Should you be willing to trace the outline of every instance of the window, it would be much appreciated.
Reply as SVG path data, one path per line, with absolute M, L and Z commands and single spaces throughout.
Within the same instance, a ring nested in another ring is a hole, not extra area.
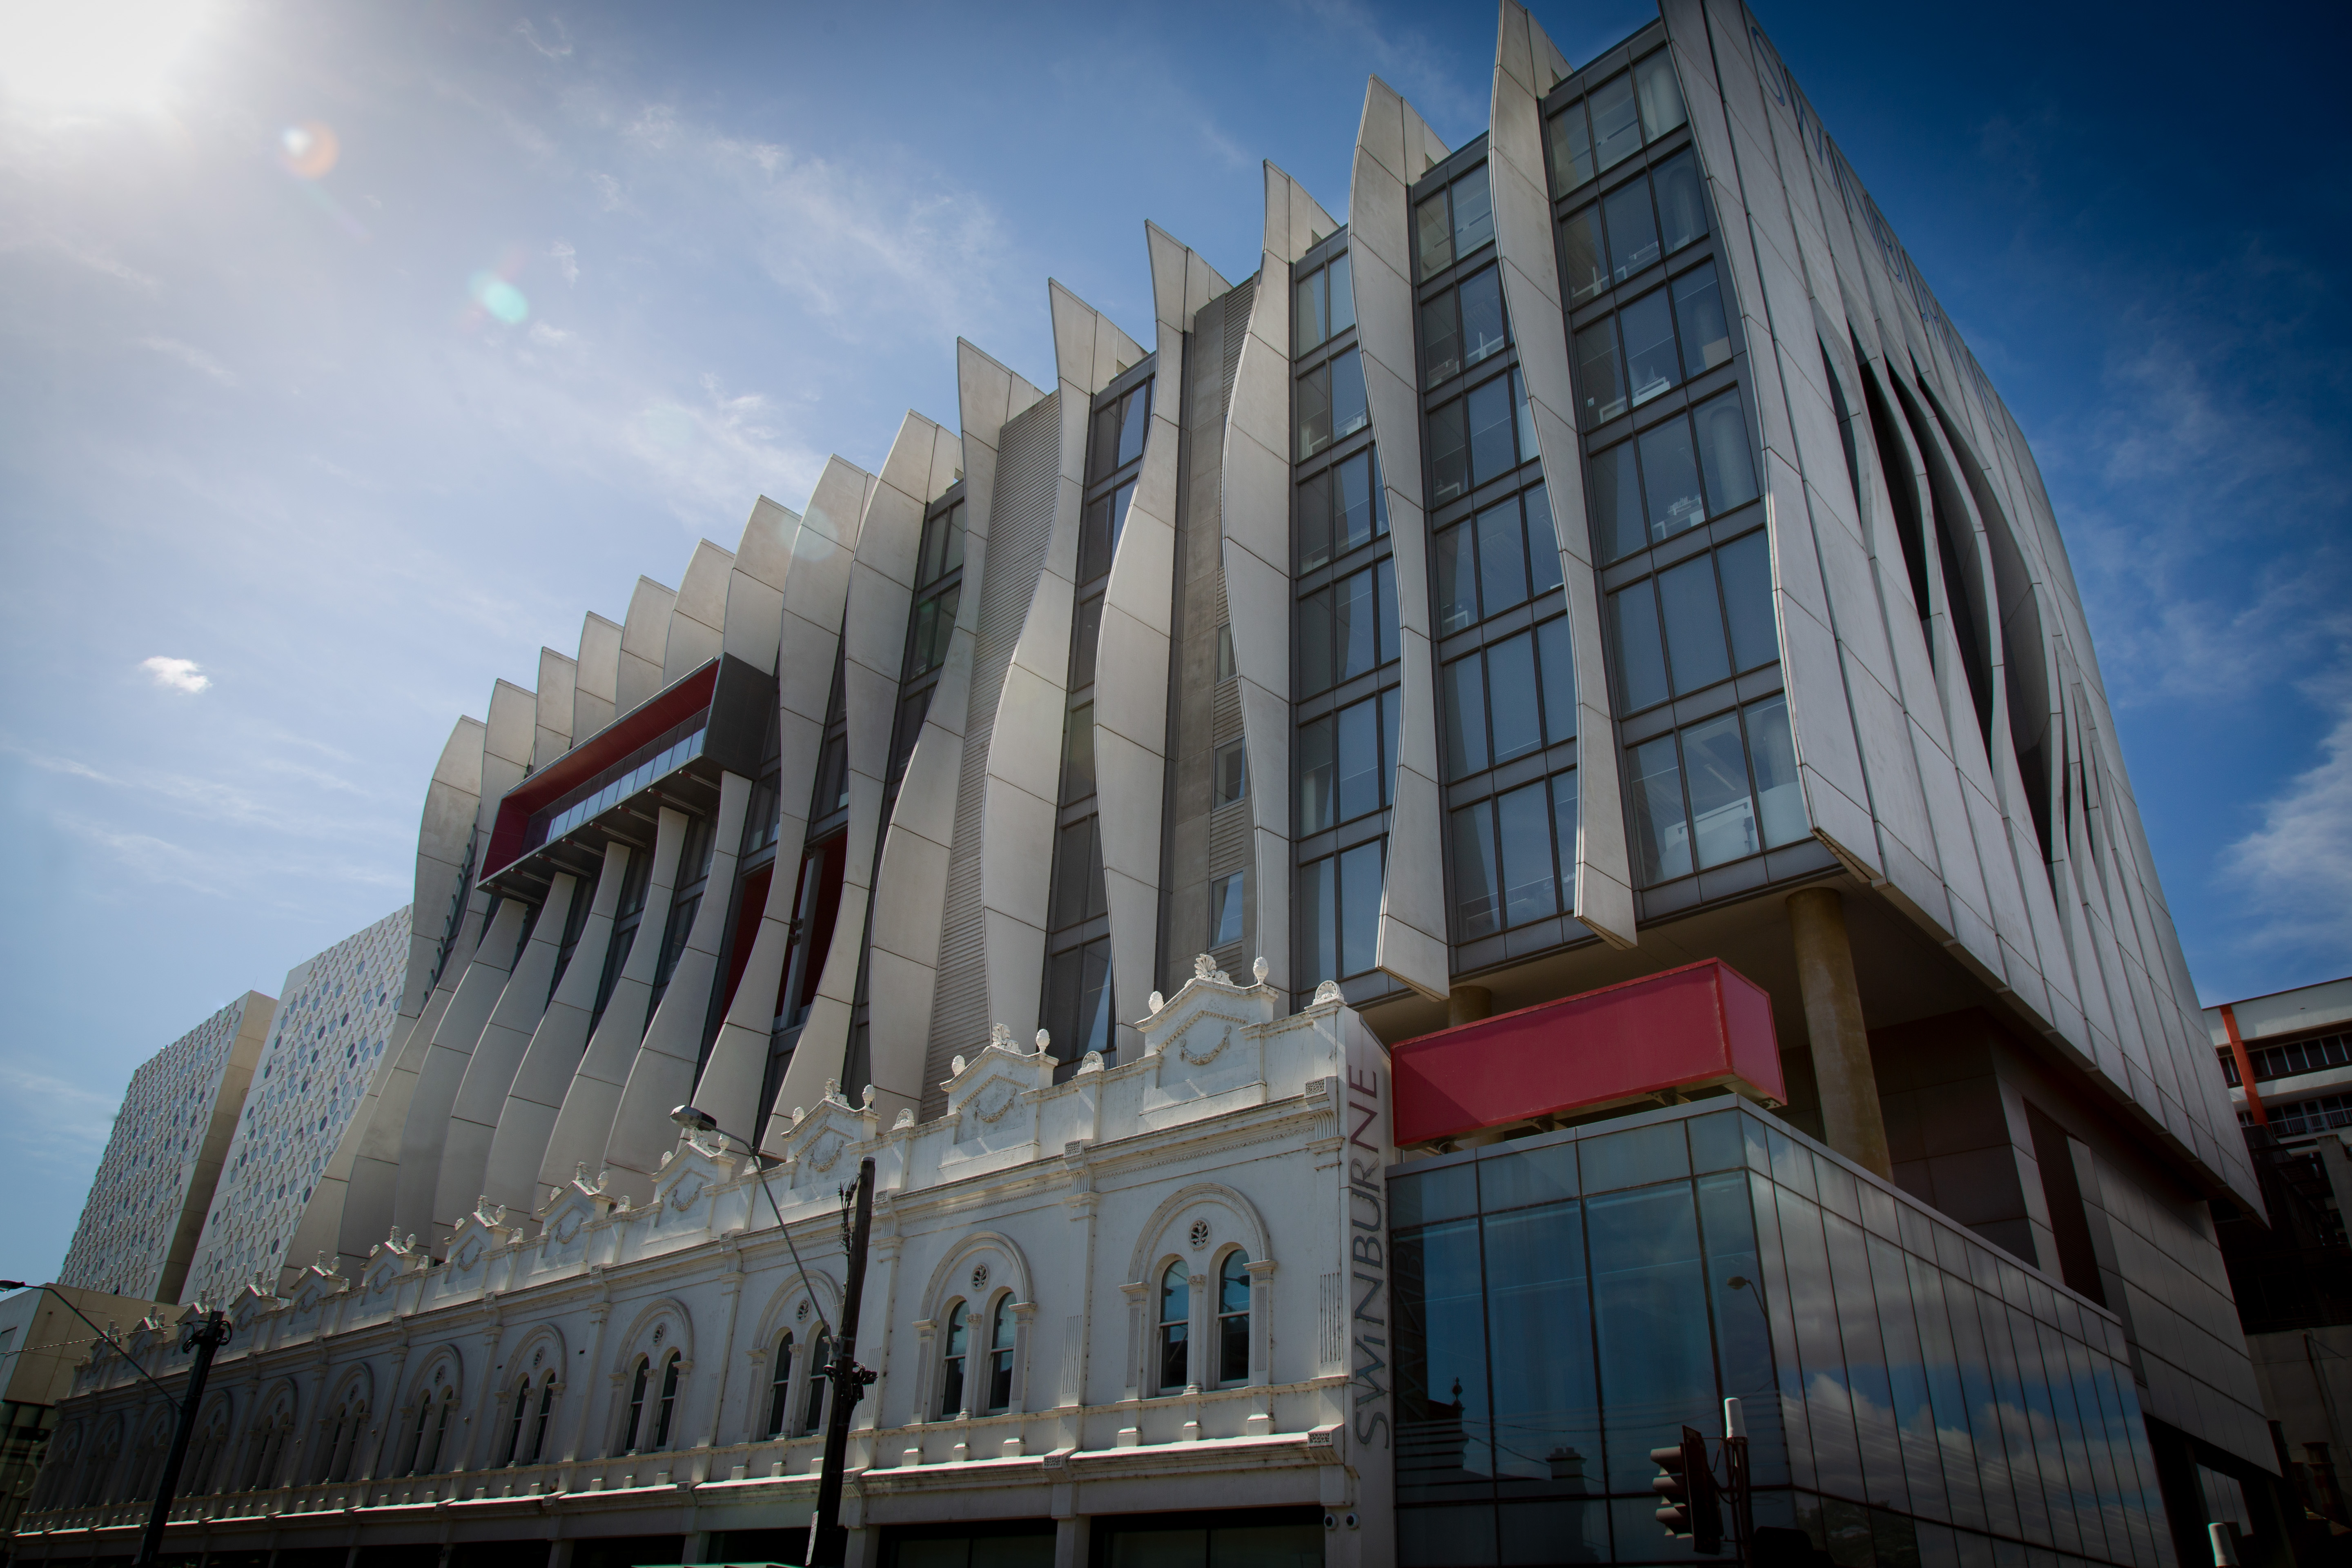
M 1414 230 L 1420 278 L 1429 279 L 1493 240 L 1492 204 L 1486 167 L 1483 163 L 1415 205 Z
M 1191 1382 L 1189 1364 L 1189 1323 L 1190 1294 L 1189 1273 L 1184 1263 L 1180 1260 L 1169 1263 L 1160 1280 L 1159 1326 L 1157 1335 L 1158 1391 L 1164 1394 L 1182 1391 Z
M 960 1300 L 950 1307 L 942 1343 L 940 1391 L 937 1417 L 943 1420 L 954 1418 L 964 1412 L 965 1369 L 971 1324 L 968 1305 Z
M 1573 737 L 1576 731 L 1572 654 L 1567 618 L 1559 616 L 1529 631 L 1503 639 L 1444 666 L 1441 679 L 1447 780 L 1455 781 Z
M 1399 732 L 1399 689 L 1394 688 L 1301 725 L 1298 743 L 1299 818 L 1295 830 L 1304 837 L 1391 805 Z
M 1239 942 L 1244 939 L 1245 873 L 1237 872 L 1215 879 L 1211 887 L 1208 945 L 1212 950 Z
M 901 778 L 918 743 L 935 686 L 927 685 L 901 699 L 895 717 L 887 778 L 894 782 Z
M 1389 531 L 1376 454 L 1366 449 L 1306 479 L 1297 489 L 1297 570 L 1304 574 L 1348 553 Z M 1229 648 L 1229 628 L 1221 628 L 1221 649 Z
M 1481 510 L 1475 517 L 1436 534 L 1434 571 L 1439 637 L 1443 637 L 1526 602 L 1533 595 L 1557 591 L 1562 583 L 1559 547 L 1546 489 L 1539 486 Z
M 1730 354 L 1728 330 L 1713 261 L 1706 261 L 1608 316 L 1576 331 L 1574 354 L 1582 427 L 1588 432 L 1689 379 L 1728 361 Z
M 822 1428 L 826 1412 L 826 1400 L 830 1384 L 828 1370 L 832 1351 L 830 1336 L 821 1329 L 813 1337 L 810 1346 L 807 1374 L 804 1380 L 807 1390 L 801 1429 L 802 1435 L 814 1434 Z
M 530 1406 L 531 1384 L 527 1375 L 518 1383 L 513 1398 L 513 1405 L 503 1463 L 509 1466 L 521 1462 L 522 1439 Z
M 1362 365 L 1356 351 L 1352 347 L 1300 376 L 1297 383 L 1297 458 L 1302 460 L 1360 429 L 1370 422 Z
M 1430 414 L 1428 421 L 1433 507 L 1441 506 L 1537 457 L 1532 416 L 1520 374 L 1515 369 L 1484 383 Z
M 1808 831 L 1794 762 L 1785 697 L 1777 695 L 1633 747 L 1633 808 L 1637 874 L 1645 887 L 1797 840 Z
M 667 1447 L 671 1437 L 682 1364 L 682 1352 L 673 1349 L 665 1360 L 651 1447 L 657 1450 Z
M 1228 1253 L 1220 1266 L 1216 1324 L 1218 1362 L 1217 1381 L 1221 1385 L 1246 1382 L 1250 1373 L 1249 1318 L 1251 1284 L 1246 1254 L 1237 1249 Z
M 794 1338 L 789 1331 L 781 1336 L 773 1352 L 769 1408 L 765 1432 L 770 1436 L 779 1436 L 783 1430 L 788 1417 L 789 1386 L 793 1367 Z
M 1093 729 L 1093 705 L 1090 701 L 1078 704 L 1070 710 L 1065 730 L 1062 798 L 1065 804 L 1079 801 L 1097 793 Z
M 546 1458 L 548 1434 L 556 1388 L 554 1373 L 551 1371 L 541 1382 L 534 1428 L 530 1442 L 530 1462 L 540 1462 Z
M 992 1314 L 987 1411 L 992 1414 L 1005 1412 L 1011 1408 L 1013 1374 L 1018 1326 L 1010 1292 L 1000 1297 Z
M 960 501 L 946 510 L 926 520 L 921 535 L 914 585 L 919 589 L 927 587 L 947 574 L 960 570 L 962 564 L 967 521 L 966 504 Z
M 1384 870 L 1384 841 L 1376 839 L 1309 863 L 1301 868 L 1299 897 L 1301 951 L 1316 981 L 1342 978 L 1370 971 L 1374 964 Z
M 1054 954 L 1048 965 L 1047 1024 L 1060 1061 L 1073 1063 L 1089 1050 L 1108 1055 L 1113 1051 L 1109 942 L 1104 937 Z
M 1489 266 L 1472 274 L 1457 285 L 1423 302 L 1421 309 L 1422 340 L 1425 386 L 1433 387 L 1499 353 L 1509 344 L 1498 268 Z
M 1690 415 L 1677 415 L 1626 441 L 1597 453 L 1591 462 L 1594 525 L 1600 533 L 1603 556 L 1611 561 L 1666 539 L 1756 498 L 1759 492 L 1740 395 L 1736 389 L 1702 405 Z
M 418 1458 L 414 1468 L 418 1474 L 431 1474 L 438 1471 L 455 1401 L 455 1387 L 445 1391 L 439 1401 L 425 1405 L 420 1415 L 420 1436 Z M 430 1418 L 430 1433 L 425 1430 L 425 1421 Z
M 636 1449 L 650 1370 L 650 1362 L 641 1356 L 636 1362 L 632 1375 L 625 1427 L 621 1447 L 624 1453 L 635 1453 Z
M 913 610 L 905 672 L 909 677 L 929 672 L 943 665 L 950 645 L 961 587 L 960 582 L 917 602 Z
M 1077 582 L 1084 585 L 1109 574 L 1137 486 L 1131 479 L 1088 504 L 1082 517 Z
M 1654 141 L 1686 122 L 1686 110 L 1667 52 L 1662 48 L 1637 63 L 1631 73 L 1615 76 L 1550 120 L 1549 131 L 1553 169 L 1553 195 L 1565 195 L 1630 156 L 1644 143 Z
M 1456 940 L 1467 942 L 1572 909 L 1578 806 L 1577 775 L 1570 770 L 1454 811 L 1451 821 Z
M 1240 801 L 1246 795 L 1247 777 L 1245 742 L 1234 741 L 1217 748 L 1214 758 L 1213 805 L 1221 806 Z
M 1216 680 L 1219 684 L 1235 678 L 1237 670 L 1230 624 L 1222 622 L 1217 628 L 1215 655 Z
M 1393 562 L 1384 559 L 1299 599 L 1297 609 L 1298 664 L 1297 698 L 1308 698 L 1398 658 L 1400 650 Z
M 1349 256 L 1344 253 L 1294 283 L 1294 356 L 1303 354 L 1355 325 Z
M 1102 866 L 1098 815 L 1092 815 L 1060 828 L 1055 860 L 1055 880 L 1048 921 L 1055 929 L 1078 924 L 1107 912 L 1106 885 Z
M 1601 201 L 1577 209 L 1561 220 L 1559 245 L 1563 280 L 1570 306 L 1585 303 L 1665 257 L 1673 257 L 1710 232 L 1695 155 L 1685 150 L 1607 194 Z
M 1631 713 L 1703 689 L 1741 671 L 1774 662 L 1778 657 L 1766 533 L 1760 529 L 1708 553 L 1687 560 L 1610 595 L 1610 623 L 1621 712 Z
M 1095 412 L 1088 468 L 1095 479 L 1108 477 L 1113 470 L 1139 458 L 1142 452 L 1150 407 L 1151 382 L 1148 379 L 1129 392 Z

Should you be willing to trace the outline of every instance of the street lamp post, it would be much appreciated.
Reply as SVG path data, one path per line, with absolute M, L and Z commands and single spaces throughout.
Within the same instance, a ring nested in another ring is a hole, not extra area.
M 841 1317 L 834 1341 L 834 1359 L 825 1371 L 833 1391 L 806 1560 L 809 1568 L 838 1568 L 845 1560 L 846 1531 L 838 1522 L 853 1409 L 877 1374 L 856 1364 L 856 1349 L 871 1226 L 875 1163 L 869 1156 L 861 1160 L 856 1184 L 844 1198 L 855 1197 L 854 1213 L 845 1226 L 846 1268 Z M 745 1147 L 756 1163 L 764 1159 L 750 1141 L 721 1128 L 710 1115 L 688 1104 L 674 1109 L 670 1118 L 683 1129 L 716 1133 Z M 807 1274 L 765 1178 L 766 1167 L 761 1164 L 760 1184 L 803 1278 Z

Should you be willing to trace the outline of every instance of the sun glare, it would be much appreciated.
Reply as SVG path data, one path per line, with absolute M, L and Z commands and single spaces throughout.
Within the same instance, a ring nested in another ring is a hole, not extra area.
M 173 80 L 190 47 L 212 15 L 213 7 L 200 0 L 0 0 L 0 104 L 58 110 L 142 110 L 161 107 L 168 98 Z

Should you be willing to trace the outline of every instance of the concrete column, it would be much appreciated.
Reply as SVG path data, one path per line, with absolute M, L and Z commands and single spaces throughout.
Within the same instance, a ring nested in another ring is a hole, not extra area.
M 1087 1568 L 1090 1554 L 1090 1517 L 1082 1513 L 1056 1517 L 1054 1568 Z
M 1492 1009 L 1491 989 L 1482 986 L 1463 984 L 1453 986 L 1447 999 L 1447 1026 L 1453 1026 L 1481 1020 L 1490 1016 Z
M 1811 886 L 1790 895 L 1786 900 L 1827 1143 L 1834 1150 L 1881 1176 L 1891 1180 L 1891 1163 L 1840 894 L 1835 889 Z

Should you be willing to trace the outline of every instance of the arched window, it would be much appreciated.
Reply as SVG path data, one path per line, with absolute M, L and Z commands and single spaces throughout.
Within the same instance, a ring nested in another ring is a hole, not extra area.
M 331 1483 L 349 1481 L 366 1418 L 365 1403 L 354 1401 L 339 1411 L 323 1479 Z
M 806 1435 L 816 1433 L 824 1425 L 830 1381 L 827 1373 L 832 1352 L 830 1335 L 821 1329 L 813 1337 L 809 1352 L 805 1401 L 801 1433 Z
M 656 1420 L 651 1446 L 656 1450 L 666 1448 L 670 1441 L 681 1371 L 682 1352 L 673 1349 L 665 1359 L 656 1415 Z
M 515 1391 L 505 1456 L 503 1462 L 509 1466 L 522 1462 L 522 1441 L 530 1405 L 531 1384 L 526 1374 L 519 1382 Z
M 1251 1281 L 1247 1271 L 1248 1257 L 1237 1248 L 1227 1255 L 1220 1268 L 1217 1309 L 1218 1381 L 1222 1384 L 1244 1383 L 1249 1377 Z
M 404 1472 L 412 1475 L 423 1472 L 425 1466 L 427 1436 L 434 1413 L 434 1406 L 429 1397 L 420 1394 L 416 1418 L 409 1447 L 409 1461 Z
M 433 1419 L 427 1442 L 421 1444 L 417 1473 L 432 1474 L 439 1471 L 455 1405 L 456 1390 L 453 1386 L 445 1390 L 440 1399 L 434 1405 L 426 1405 L 425 1414 Z
M 773 1352 L 769 1412 L 765 1431 L 771 1437 L 782 1433 L 788 1415 L 789 1385 L 793 1369 L 794 1336 L 788 1331 L 781 1336 Z
M 1012 1293 L 1006 1292 L 996 1302 L 992 1317 L 987 1411 L 992 1414 L 1008 1411 L 1011 1405 L 1013 1358 L 1018 1324 L 1013 1315 Z
M 1158 1334 L 1158 1385 L 1160 1393 L 1181 1391 L 1189 1383 L 1189 1319 L 1190 1302 L 1189 1272 L 1181 1259 L 1171 1263 L 1163 1274 L 1160 1294 L 1160 1323 Z
M 964 1410 L 965 1365 L 970 1331 L 969 1310 L 966 1302 L 959 1300 L 950 1308 L 942 1346 L 940 1394 L 938 1414 L 940 1419 L 951 1419 Z
M 555 1375 L 551 1370 L 541 1381 L 534 1430 L 530 1444 L 530 1462 L 537 1463 L 545 1459 L 546 1443 L 555 1390 Z
M 625 1426 L 620 1448 L 625 1454 L 636 1452 L 650 1368 L 650 1361 L 641 1356 L 635 1363 L 632 1376 Z

